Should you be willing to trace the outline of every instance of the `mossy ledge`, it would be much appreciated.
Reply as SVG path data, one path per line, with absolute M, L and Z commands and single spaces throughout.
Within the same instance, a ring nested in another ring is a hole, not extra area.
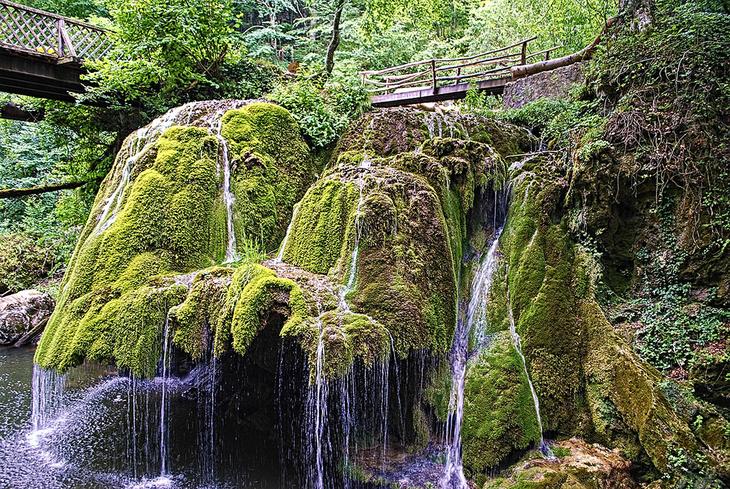
M 129 136 L 99 194 L 62 283 L 58 305 L 43 336 L 35 357 L 40 366 L 64 371 L 88 358 L 111 362 L 140 376 L 154 375 L 167 311 L 186 300 L 186 288 L 176 278 L 220 263 L 226 255 L 226 212 L 222 196 L 224 149 L 216 134 L 219 127 L 228 148 L 232 180 L 231 189 L 235 197 L 233 217 L 238 254 L 257 249 L 275 249 L 283 236 L 293 206 L 316 176 L 317 168 L 293 118 L 284 108 L 265 102 L 224 101 L 193 103 L 177 108 Z M 182 304 L 174 313 L 182 325 L 175 338 L 194 359 L 203 355 L 203 344 L 195 316 L 203 313 Z M 191 295 L 200 295 L 201 291 L 194 288 Z

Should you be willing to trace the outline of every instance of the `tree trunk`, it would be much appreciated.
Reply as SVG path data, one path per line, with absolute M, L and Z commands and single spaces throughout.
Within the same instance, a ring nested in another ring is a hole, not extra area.
M 0 190 L 0 199 L 15 198 L 26 196 L 52 192 L 69 189 L 74 189 L 99 180 L 99 178 L 94 178 L 94 179 L 78 181 L 73 181 L 56 184 L 23 188 L 18 188 L 4 189 Z
M 345 4 L 345 0 L 340 0 L 337 4 L 333 20 L 332 37 L 328 46 L 325 63 L 325 70 L 328 75 L 332 73 L 334 66 L 334 55 L 340 43 L 340 27 L 342 14 Z
M 581 50 L 575 53 L 558 58 L 525 65 L 511 66 L 510 71 L 513 79 L 520 78 L 538 73 L 551 70 L 585 60 L 590 58 L 598 45 L 607 29 L 616 22 L 616 18 L 607 19 L 606 25 L 603 32 L 596 37 L 592 43 Z
M 6 102 L 0 106 L 0 118 L 28 122 L 36 122 L 43 119 L 44 115 L 44 111 L 41 109 L 27 109 L 12 102 Z

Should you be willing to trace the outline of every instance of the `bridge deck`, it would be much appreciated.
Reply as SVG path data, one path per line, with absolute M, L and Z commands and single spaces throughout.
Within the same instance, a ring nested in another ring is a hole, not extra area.
M 4 0 L 0 0 L 0 91 L 38 97 L 74 101 L 71 93 L 84 91 L 80 76 L 84 71 L 83 61 L 99 59 L 106 55 L 112 47 L 107 31 L 87 23 L 54 14 Z
M 480 91 L 485 91 L 490 94 L 495 95 L 503 93 L 505 85 L 511 80 L 511 77 L 504 77 L 479 81 L 474 83 L 459 83 L 452 85 L 439 87 L 435 89 L 428 87 L 384 94 L 371 96 L 371 103 L 373 107 L 390 107 L 413 104 L 463 99 L 470 88 L 475 88 Z
M 523 66 L 537 58 L 547 60 L 556 47 L 535 53 L 528 54 L 528 43 L 537 38 L 533 37 L 505 47 L 484 53 L 459 58 L 423 60 L 376 71 L 367 71 L 361 72 L 362 79 L 371 94 L 371 104 L 376 107 L 385 107 L 459 99 L 464 98 L 471 87 L 494 95 L 502 93 L 506 84 L 512 79 L 512 69 L 516 66 Z

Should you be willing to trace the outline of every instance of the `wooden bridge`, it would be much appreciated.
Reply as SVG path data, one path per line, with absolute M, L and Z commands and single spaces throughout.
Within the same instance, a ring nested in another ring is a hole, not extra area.
M 31 96 L 61 100 L 74 101 L 71 93 L 84 91 L 80 76 L 84 71 L 83 64 L 84 60 L 97 60 L 106 55 L 113 46 L 107 31 L 87 23 L 17 4 L 4 0 L 0 0 L 0 91 Z
M 523 67 L 538 62 L 549 62 L 551 53 L 561 46 L 529 54 L 528 44 L 537 37 L 531 37 L 506 47 L 461 58 L 433 59 L 414 62 L 377 71 L 364 71 L 360 73 L 363 81 L 371 94 L 371 104 L 376 107 L 386 107 L 458 99 L 464 98 L 470 87 L 493 94 L 499 94 L 503 92 L 505 85 L 515 77 L 516 68 Z

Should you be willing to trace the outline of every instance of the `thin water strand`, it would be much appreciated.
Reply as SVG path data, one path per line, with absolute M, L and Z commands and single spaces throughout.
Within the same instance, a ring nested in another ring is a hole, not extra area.
M 231 190 L 231 167 L 227 140 L 222 136 L 222 112 L 218 110 L 217 115 L 217 122 L 215 130 L 215 135 L 221 149 L 223 176 L 223 198 L 226 209 L 227 241 L 225 259 L 224 263 L 228 263 L 236 261 L 237 257 L 236 252 L 236 243 L 235 230 L 233 216 L 233 206 L 236 198 Z
M 521 339 L 517 331 L 511 305 L 508 299 L 508 312 L 510 327 L 510 332 L 514 347 L 518 354 L 529 386 L 535 410 L 536 418 L 540 433 L 539 450 L 545 457 L 550 458 L 554 457 L 549 447 L 545 442 L 543 432 L 543 426 L 541 417 L 539 400 L 527 368 L 526 360 L 521 347 Z M 508 296 L 509 298 L 509 291 L 507 291 Z

